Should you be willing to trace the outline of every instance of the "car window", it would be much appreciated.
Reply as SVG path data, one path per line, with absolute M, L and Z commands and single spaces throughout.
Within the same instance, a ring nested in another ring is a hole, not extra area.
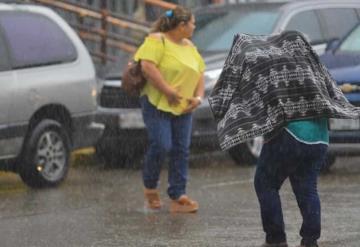
M 0 71 L 4 71 L 9 69 L 9 65 L 8 56 L 6 48 L 7 46 L 0 30 Z
M 13 61 L 13 68 L 21 68 L 52 64 L 74 61 L 77 56 L 76 50 L 71 41 L 57 24 L 45 16 L 22 12 L 2 12 L 0 16 L 0 25 L 8 42 L 10 49 L 10 54 Z
M 297 14 L 293 16 L 287 25 L 285 29 L 286 30 L 294 30 L 299 31 L 303 33 L 308 37 L 311 44 L 315 44 L 324 42 L 325 39 L 322 31 L 320 25 L 319 20 L 315 12 L 315 11 L 310 10 L 312 11 L 304 11 Z
M 357 51 L 355 52 L 360 52 L 360 25 L 358 25 L 357 28 L 355 28 L 343 42 L 340 46 L 339 49 L 341 51 L 348 52 L 352 52 Z
M 355 9 L 345 8 L 340 9 L 336 8 L 331 8 L 333 9 L 325 9 L 319 10 L 319 12 L 324 19 L 325 22 L 327 26 L 327 29 L 329 33 L 329 39 L 340 38 L 341 38 L 351 30 L 359 20 L 356 12 Z
M 217 12 L 208 13 L 196 16 L 197 27 L 193 36 L 193 40 L 197 47 L 201 50 L 211 51 L 228 50 L 230 47 L 234 37 L 234 34 L 241 33 L 266 35 L 271 33 L 280 14 L 276 10 L 266 9 L 263 10 L 259 9 L 239 9 L 237 10 L 230 10 L 219 13 Z

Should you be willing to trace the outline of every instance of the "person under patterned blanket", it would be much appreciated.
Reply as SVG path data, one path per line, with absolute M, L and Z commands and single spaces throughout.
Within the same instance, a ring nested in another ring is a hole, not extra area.
M 285 179 L 289 178 L 294 193 L 303 219 L 300 231 L 301 240 L 300 247 L 317 247 L 321 231 L 321 214 L 320 201 L 317 189 L 317 180 L 325 158 L 329 141 L 328 126 L 328 118 L 359 118 L 360 109 L 350 104 L 336 84 L 325 67 L 320 62 L 318 57 L 302 34 L 295 31 L 287 31 L 280 34 L 268 36 L 255 36 L 243 34 L 236 35 L 220 76 L 209 98 L 209 102 L 214 116 L 218 123 L 218 134 L 221 148 L 225 150 L 255 137 L 264 135 L 265 141 L 257 165 L 254 182 L 255 189 L 260 206 L 260 211 L 263 228 L 265 235 L 265 242 L 261 247 L 288 247 L 279 191 Z

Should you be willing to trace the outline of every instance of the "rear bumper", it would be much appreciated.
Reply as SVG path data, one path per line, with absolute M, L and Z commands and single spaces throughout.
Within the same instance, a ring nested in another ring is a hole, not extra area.
M 95 112 L 79 117 L 73 117 L 73 123 L 74 131 L 72 136 L 73 144 L 73 149 L 75 149 L 94 146 L 99 139 L 100 139 L 103 134 L 105 127 L 105 125 L 100 122 L 98 118 L 98 112 Z
M 199 147 L 212 150 L 220 150 L 220 147 L 218 139 L 217 130 L 217 125 L 210 108 L 208 101 L 206 100 L 203 104 L 198 107 L 193 114 L 192 142 L 192 147 L 196 148 Z
M 142 118 L 141 109 L 128 109 L 108 108 L 104 108 L 100 107 L 98 117 L 100 123 L 104 124 L 105 128 L 104 132 L 102 136 L 99 140 L 97 144 L 107 148 L 112 147 L 124 148 L 125 147 L 131 149 L 143 148 L 147 142 L 147 136 L 145 127 Z
M 328 148 L 329 153 L 333 154 L 337 156 L 355 156 L 360 155 L 360 143 L 354 144 L 355 143 L 350 144 L 346 143 L 331 143 L 329 146 L 329 150 Z
M 132 109 L 133 108 L 127 109 L 109 108 L 99 107 L 98 112 L 98 116 L 97 118 L 99 122 L 103 124 L 108 128 L 116 129 L 131 130 L 141 130 L 145 129 L 145 127 L 142 116 L 141 109 L 138 108 Z
M 329 132 L 330 142 L 333 143 L 360 143 L 360 130 L 354 130 L 348 131 L 348 130 L 346 131 L 331 131 Z
M 354 130 L 350 131 L 330 131 L 329 134 L 330 139 L 329 152 L 335 155 L 340 156 L 345 156 L 360 155 L 360 130 Z
M 137 108 L 133 109 L 103 108 L 99 107 L 99 121 L 105 125 L 105 131 L 98 143 L 103 146 L 115 145 L 116 146 L 123 147 L 144 148 L 147 144 L 147 135 L 144 123 L 142 117 L 141 109 Z M 219 149 L 218 138 L 217 140 L 216 123 L 212 118 L 209 118 L 209 114 L 199 114 L 200 112 L 193 114 L 192 143 L 192 148 Z

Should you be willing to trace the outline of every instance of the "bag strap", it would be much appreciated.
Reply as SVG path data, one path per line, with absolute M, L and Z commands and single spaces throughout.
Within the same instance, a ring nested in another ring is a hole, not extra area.
M 164 56 L 165 52 L 165 46 L 166 48 L 165 43 L 165 38 L 163 33 L 161 33 L 161 38 L 163 45 L 163 52 L 162 57 L 159 63 L 160 64 Z

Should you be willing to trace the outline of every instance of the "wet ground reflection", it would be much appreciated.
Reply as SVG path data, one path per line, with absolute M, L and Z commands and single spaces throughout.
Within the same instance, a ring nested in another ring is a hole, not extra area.
M 200 202 L 200 212 L 191 215 L 169 214 L 168 209 L 169 202 L 166 198 L 166 169 L 162 173 L 161 193 L 166 206 L 159 211 L 151 211 L 144 209 L 140 170 L 104 169 L 100 166 L 87 166 L 73 167 L 66 182 L 57 189 L 32 190 L 24 186 L 16 176 L 5 174 L 0 177 L 0 216 L 1 220 L 0 231 L 2 241 L 1 246 L 85 246 L 107 247 L 117 246 L 258 246 L 264 241 L 260 222 L 258 206 L 253 187 L 254 166 L 239 167 L 224 157 L 212 158 L 212 162 L 197 160 L 190 171 L 189 194 Z M 319 191 L 322 199 L 323 217 L 323 231 L 321 239 L 322 246 L 331 247 L 358 247 L 360 238 L 360 173 L 359 158 L 346 158 L 338 160 L 330 174 L 321 176 L 319 183 Z M 288 181 L 282 191 L 284 214 L 289 241 L 293 247 L 299 242 L 300 215 Z

